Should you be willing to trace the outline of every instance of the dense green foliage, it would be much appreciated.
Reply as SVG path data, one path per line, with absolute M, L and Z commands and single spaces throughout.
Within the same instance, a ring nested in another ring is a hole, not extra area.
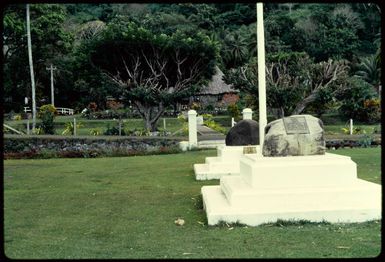
M 49 104 L 48 104 L 41 107 L 40 107 L 38 116 L 41 120 L 41 124 L 40 127 L 44 133 L 45 134 L 55 134 L 55 129 L 54 120 L 56 112 L 56 109 L 53 105 Z
M 127 104 L 133 104 L 146 122 L 146 128 L 155 131 L 157 121 L 167 106 L 172 105 L 182 98 L 187 98 L 195 93 L 203 83 L 213 75 L 218 51 L 217 43 L 211 40 L 202 33 L 192 34 L 182 33 L 178 31 L 169 35 L 162 33 L 155 33 L 135 23 L 118 20 L 113 20 L 102 34 L 90 44 L 90 58 L 93 65 L 99 69 L 122 89 L 122 94 Z
M 100 110 L 106 108 L 106 96 L 131 100 L 138 92 L 125 92 L 96 67 L 92 66 L 90 53 L 97 40 L 120 39 L 132 49 L 145 48 L 146 43 L 159 47 L 170 41 L 168 48 L 174 48 L 190 37 L 193 44 L 187 45 L 189 52 L 201 48 L 207 56 L 209 46 L 214 45 L 219 54 L 215 60 L 208 59 L 220 67 L 226 75 L 230 75 L 227 81 L 239 87 L 243 85 L 242 98 L 248 98 L 240 103 L 256 104 L 257 96 L 254 91 L 248 89 L 239 72 L 256 65 L 256 11 L 255 4 L 244 3 L 208 4 L 193 4 L 189 3 L 171 4 L 110 4 L 95 3 L 91 4 L 31 4 L 31 28 L 36 84 L 37 105 L 45 104 L 49 99 L 50 91 L 50 75 L 46 67 L 52 63 L 57 69 L 54 74 L 55 84 L 55 100 L 57 105 L 74 108 L 80 111 L 90 103 L 95 102 Z M 311 70 L 331 61 L 334 66 L 343 63 L 348 66 L 345 71 L 349 76 L 356 75 L 372 86 L 378 94 L 381 76 L 381 33 L 380 29 L 381 13 L 378 5 L 371 3 L 341 3 L 337 4 L 295 3 L 265 3 L 264 8 L 264 18 L 267 62 L 273 62 L 273 70 L 288 68 L 285 81 L 268 86 L 268 106 L 282 115 L 310 110 L 320 115 L 330 108 L 337 108 L 335 88 L 315 88 L 307 82 L 301 82 Z M 3 101 L 5 112 L 14 111 L 21 111 L 24 105 L 24 97 L 31 97 L 26 40 L 25 5 L 15 4 L 6 6 L 3 13 L 3 43 L 4 77 L 3 81 L 4 95 Z M 99 45 L 98 59 L 107 58 L 116 59 L 112 43 L 107 41 Z M 270 58 L 284 56 L 297 57 L 298 62 L 310 70 L 297 70 L 286 64 L 288 60 L 271 61 Z M 353 81 L 346 77 L 340 77 L 334 84 L 344 86 Z M 138 42 L 132 41 L 131 35 L 122 35 L 135 29 Z M 199 41 L 204 39 L 208 45 L 197 45 Z M 304 105 L 299 105 L 299 101 L 307 99 L 311 95 Z M 154 40 L 144 39 L 149 35 L 154 36 Z M 303 58 L 299 58 L 296 54 L 303 54 Z M 190 83 L 191 93 L 195 90 Z M 205 77 L 209 77 L 210 69 Z M 362 102 L 355 101 L 356 105 Z M 127 49 L 117 48 L 122 51 Z

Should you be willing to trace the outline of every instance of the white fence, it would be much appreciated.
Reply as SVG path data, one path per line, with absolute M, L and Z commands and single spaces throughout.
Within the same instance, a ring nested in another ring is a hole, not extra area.
M 74 114 L 74 110 L 70 108 L 65 108 L 57 107 L 56 109 L 59 114 L 66 115 L 66 114 L 68 115 L 72 115 Z M 24 107 L 24 111 L 25 113 L 30 112 L 31 112 L 31 109 L 28 107 Z M 39 109 L 39 107 L 36 108 Z

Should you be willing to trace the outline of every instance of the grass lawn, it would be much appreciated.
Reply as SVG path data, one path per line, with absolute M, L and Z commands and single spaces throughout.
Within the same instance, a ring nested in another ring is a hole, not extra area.
M 381 248 L 381 221 L 371 221 L 363 223 L 341 224 L 315 223 L 279 223 L 262 225 L 258 227 L 232 226 L 207 226 L 205 213 L 202 209 L 200 190 L 203 185 L 217 185 L 219 181 L 194 181 L 193 163 L 203 163 L 206 156 L 215 156 L 216 150 L 207 150 L 168 155 L 83 159 L 9 160 L 4 160 L 4 241 L 5 253 L 8 257 L 18 259 L 103 258 L 281 258 L 371 257 L 379 255 Z M 332 153 L 348 155 L 358 164 L 358 177 L 381 184 L 380 165 L 380 148 L 338 149 Z M 176 226 L 173 221 L 180 217 L 185 220 L 185 226 Z
M 65 123 L 69 122 L 73 122 L 73 119 L 76 118 L 77 122 L 82 124 L 82 127 L 77 129 L 77 135 L 90 135 L 91 130 L 98 129 L 102 134 L 107 128 L 108 124 L 111 128 L 115 126 L 118 127 L 118 121 L 111 119 L 91 120 L 80 117 L 80 114 L 75 116 L 57 116 L 55 119 L 55 134 L 60 136 L 65 128 Z M 122 119 L 123 121 L 122 129 L 130 130 L 137 129 L 144 129 L 144 123 L 142 119 L 138 118 L 131 118 L 129 119 Z M 166 130 L 172 133 L 182 128 L 182 124 L 180 122 L 177 118 L 166 117 Z M 18 130 L 22 131 L 26 133 L 28 128 L 26 126 L 27 120 L 21 120 L 17 121 L 13 120 L 11 121 L 5 121 L 5 123 Z M 164 127 L 163 118 L 160 118 L 158 122 L 158 128 L 163 130 Z M 39 126 L 41 121 L 37 118 L 37 126 Z M 32 120 L 30 120 L 30 127 L 32 130 Z

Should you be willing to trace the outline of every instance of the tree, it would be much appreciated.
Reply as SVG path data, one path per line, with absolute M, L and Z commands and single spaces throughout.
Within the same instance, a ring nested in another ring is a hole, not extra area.
M 299 30 L 296 34 L 300 41 L 292 40 L 294 45 L 295 41 L 301 45 L 296 47 L 303 50 L 304 50 L 312 57 L 314 57 L 316 62 L 322 61 L 326 61 L 330 58 L 335 59 L 351 59 L 354 54 L 356 54 L 360 44 L 357 32 L 363 25 L 358 14 L 353 11 L 348 5 L 319 5 L 311 5 L 311 15 L 305 19 L 299 20 L 295 25 L 296 30 Z
M 371 85 L 366 82 L 359 77 L 353 76 L 348 79 L 348 84 L 345 88 L 341 88 L 337 93 L 336 91 L 336 96 L 342 104 L 339 108 L 340 113 L 347 118 L 351 118 L 359 121 L 366 122 L 370 122 L 373 120 L 379 121 L 379 119 L 370 119 L 368 109 L 365 105 L 365 101 L 370 100 L 376 97 L 376 95 Z
M 246 38 L 242 36 L 240 32 L 235 31 L 232 33 L 228 33 L 223 40 L 222 57 L 224 63 L 227 68 L 233 68 L 242 65 L 249 60 L 249 55 Z
M 363 59 L 359 65 L 359 69 L 356 73 L 355 75 L 361 78 L 368 83 L 373 86 L 374 90 L 378 91 L 379 87 L 381 83 L 381 67 L 379 57 L 381 56 L 373 55 Z
M 36 99 L 37 103 L 44 97 L 49 97 L 50 91 L 50 75 L 46 68 L 50 63 L 56 64 L 56 61 L 61 61 L 65 55 L 71 51 L 72 45 L 72 35 L 63 29 L 63 23 L 65 19 L 65 6 L 48 4 L 34 4 L 30 5 L 30 32 L 32 40 L 31 47 L 34 60 L 34 72 L 36 92 Z M 22 110 L 24 103 L 24 97 L 31 97 L 31 84 L 29 74 L 26 29 L 26 14 L 25 5 L 9 5 L 4 11 L 4 20 L 3 43 L 5 48 L 3 53 L 4 61 L 4 105 L 6 111 L 12 110 Z M 57 90 L 60 90 L 60 83 L 58 83 Z
M 154 34 L 150 31 L 131 22 L 125 23 L 118 22 L 110 24 L 108 28 L 100 38 L 92 44 L 90 58 L 93 65 L 101 70 L 105 75 L 122 89 L 127 102 L 131 101 L 145 121 L 145 127 L 152 131 L 156 130 L 157 121 L 164 111 L 166 106 L 171 105 L 182 98 L 189 96 L 214 74 L 215 63 L 218 53 L 218 46 L 206 36 L 199 32 L 195 35 L 190 36 L 179 32 L 170 35 L 162 34 Z
M 282 53 L 271 54 L 267 55 L 266 70 L 267 105 L 271 108 L 278 108 L 278 118 L 288 114 L 299 114 L 303 112 L 306 107 L 317 99 L 320 90 L 331 90 L 334 92 L 345 85 L 348 71 L 348 67 L 345 61 L 335 61 L 329 60 L 326 62 L 315 63 L 306 53 L 295 53 L 297 52 L 286 53 Z M 248 93 L 256 97 L 258 96 L 258 85 L 257 64 L 255 58 L 252 62 L 236 69 L 231 70 L 225 79 L 226 83 L 231 84 L 235 87 Z

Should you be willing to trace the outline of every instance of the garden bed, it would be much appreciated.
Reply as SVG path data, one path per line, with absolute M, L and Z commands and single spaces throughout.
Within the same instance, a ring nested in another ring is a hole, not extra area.
M 77 137 L 40 135 L 32 136 L 4 135 L 4 159 L 32 158 L 70 157 L 88 157 L 111 156 L 126 156 L 152 154 L 172 153 L 179 152 L 179 142 L 183 140 L 183 137 L 145 137 L 115 136 L 81 136 Z

